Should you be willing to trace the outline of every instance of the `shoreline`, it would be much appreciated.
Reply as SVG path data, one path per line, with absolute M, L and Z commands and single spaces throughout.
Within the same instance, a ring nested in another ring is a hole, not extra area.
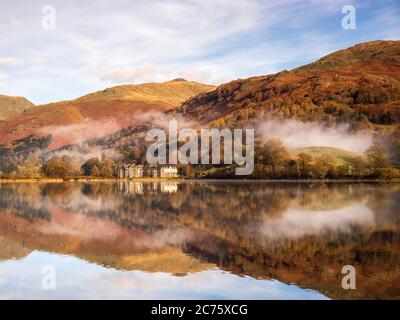
M 252 183 L 259 183 L 263 182 L 272 183 L 400 183 L 400 179 L 393 179 L 389 180 L 381 179 L 229 179 L 231 178 L 223 179 L 215 179 L 193 178 L 116 178 L 86 178 L 69 178 L 65 179 L 59 178 L 16 178 L 12 179 L 8 178 L 0 178 L 0 183 L 54 183 L 81 182 L 192 182 L 190 181 L 199 182 L 223 182 Z
M 59 178 L 17 178 L 13 179 L 7 178 L 0 178 L 0 183 L 55 183 L 78 182 L 157 182 L 174 181 L 178 180 L 180 181 L 188 179 L 180 178 L 181 179 L 173 178 L 69 178 L 65 179 Z

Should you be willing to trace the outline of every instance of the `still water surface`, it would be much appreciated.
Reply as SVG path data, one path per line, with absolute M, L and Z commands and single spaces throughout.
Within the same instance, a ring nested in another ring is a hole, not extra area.
M 400 298 L 400 184 L 337 183 L 333 184 L 251 182 L 226 182 L 152 182 L 25 184 L 0 184 L 0 299 L 76 298 L 133 299 L 311 299 Z M 346 264 L 356 268 L 356 290 L 342 290 L 342 268 Z M 47 289 L 50 280 L 55 285 L 55 289 Z

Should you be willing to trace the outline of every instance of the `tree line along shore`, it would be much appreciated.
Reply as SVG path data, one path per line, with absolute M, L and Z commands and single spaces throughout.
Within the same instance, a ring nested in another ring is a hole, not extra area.
M 305 151 L 295 154 L 291 153 L 279 139 L 271 139 L 265 142 L 256 144 L 254 151 L 254 170 L 249 176 L 235 176 L 235 165 L 207 165 L 203 164 L 195 165 L 177 165 L 178 175 L 174 178 L 195 179 L 234 179 L 311 180 L 388 180 L 400 178 L 400 171 L 396 163 L 381 144 L 375 143 L 363 154 L 356 155 L 347 161 L 338 162 L 334 154 L 326 154 L 314 155 Z M 2 181 L 28 180 L 32 179 L 36 180 L 57 179 L 62 181 L 69 180 L 118 180 L 118 167 L 127 163 L 138 163 L 146 167 L 145 160 L 134 155 L 128 154 L 121 161 L 106 157 L 102 159 L 92 158 L 80 163 L 68 155 L 55 155 L 47 159 L 36 155 L 31 155 L 15 166 L 14 170 L 7 172 L 0 171 L 0 177 Z M 149 177 L 143 176 L 141 180 L 162 180 L 162 177 Z M 128 177 L 119 180 L 130 180 Z M 398 149 L 391 149 L 398 153 Z

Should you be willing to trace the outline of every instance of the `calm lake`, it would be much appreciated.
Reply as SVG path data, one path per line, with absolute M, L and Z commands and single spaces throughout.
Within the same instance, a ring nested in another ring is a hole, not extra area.
M 0 299 L 74 299 L 96 298 L 113 299 L 319 299 L 400 298 L 400 184 L 354 183 L 335 183 L 209 182 L 192 181 L 188 182 L 48 183 L 24 184 L 0 184 Z M 342 267 L 346 265 L 354 266 L 356 273 L 356 290 L 342 289 Z

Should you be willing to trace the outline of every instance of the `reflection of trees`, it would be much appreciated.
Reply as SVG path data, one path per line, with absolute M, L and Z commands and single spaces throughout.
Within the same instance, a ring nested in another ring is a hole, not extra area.
M 304 188 L 299 188 L 299 193 L 297 197 L 299 205 L 309 210 L 333 210 L 349 206 L 355 203 L 360 202 L 365 198 L 365 185 L 359 185 L 355 188 L 354 185 L 345 183 L 341 184 L 335 184 L 317 183 L 315 184 L 307 184 L 302 187 Z
M 370 185 L 368 190 L 365 191 L 370 195 L 367 198 L 367 205 L 375 212 L 379 212 L 379 215 L 377 215 L 377 220 L 380 225 L 384 225 L 393 226 L 399 227 L 400 225 L 399 202 L 400 203 L 400 184 L 388 184 L 382 189 L 374 185 Z
M 47 209 L 36 199 L 32 198 L 32 194 L 27 198 L 21 197 L 21 194 L 18 193 L 18 190 L 25 189 L 26 191 L 26 186 L 22 186 L 21 188 L 15 188 L 15 185 L 10 188 L 2 188 L 0 194 L 0 214 L 11 214 L 15 216 L 20 217 L 32 223 L 36 221 L 42 220 L 51 221 L 51 216 Z M 34 189 L 33 192 L 37 191 L 37 189 Z
M 0 208 L 23 208 L 28 214 L 19 216 L 35 224 L 34 216 L 41 220 L 45 219 L 40 211 L 50 206 L 61 208 L 71 214 L 80 214 L 112 221 L 128 230 L 137 229 L 154 238 L 164 231 L 174 234 L 177 230 L 190 230 L 192 236 L 172 244 L 192 256 L 238 274 L 244 274 L 256 277 L 270 277 L 316 289 L 335 297 L 385 297 L 398 297 L 400 285 L 397 277 L 399 270 L 400 229 L 398 209 L 400 201 L 399 185 L 354 184 L 250 183 L 180 183 L 174 193 L 156 192 L 152 185 L 144 183 L 141 193 L 124 192 L 117 184 L 109 183 L 62 184 L 46 185 L 9 185 L 0 189 Z M 279 221 L 291 207 L 312 211 L 323 210 L 327 211 L 348 207 L 358 203 L 365 203 L 374 211 L 376 224 L 372 226 L 353 225 L 350 232 L 329 230 L 322 234 L 311 234 L 291 239 L 283 236 L 280 241 L 272 242 L 258 233 L 256 227 L 271 219 Z M 343 291 L 340 286 L 341 268 L 345 264 L 355 265 L 360 277 L 357 291 Z M 384 291 L 390 286 L 392 291 Z

